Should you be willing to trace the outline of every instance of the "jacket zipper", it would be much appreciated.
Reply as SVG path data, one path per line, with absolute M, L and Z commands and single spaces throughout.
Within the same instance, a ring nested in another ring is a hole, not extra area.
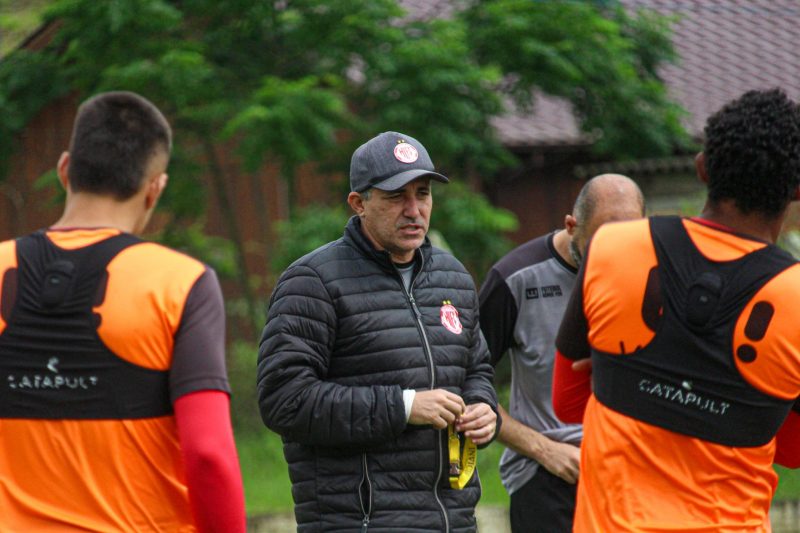
M 363 474 L 361 482 L 359 485 L 359 501 L 363 515 L 361 533 L 365 533 L 367 532 L 370 519 L 372 504 L 372 487 L 368 472 L 367 459 L 367 454 L 363 452 L 362 457 Z M 363 499 L 362 488 L 365 482 L 367 487 L 367 495 L 368 495 L 366 508 L 365 508 Z
M 422 319 L 421 313 L 413 296 L 413 288 L 419 274 L 422 270 L 424 266 L 424 256 L 420 255 L 422 261 L 419 272 L 412 278 L 409 290 L 406 289 L 402 277 L 395 266 L 395 269 L 400 279 L 401 286 L 410 304 L 416 319 L 418 329 L 422 337 L 424 352 L 429 364 L 431 380 L 430 391 L 436 388 L 435 369 L 432 354 Z M 437 430 L 437 473 L 433 488 L 434 495 L 444 521 L 445 526 L 444 533 L 450 533 L 449 522 L 445 507 L 438 494 L 438 488 L 441 481 L 443 463 L 441 437 L 441 430 Z

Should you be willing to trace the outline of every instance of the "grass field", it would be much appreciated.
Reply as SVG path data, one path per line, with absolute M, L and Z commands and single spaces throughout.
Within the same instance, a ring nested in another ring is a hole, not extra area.
M 246 504 L 248 515 L 288 511 L 292 509 L 291 487 L 288 474 L 288 467 L 283 456 L 281 438 L 277 435 L 265 429 L 258 434 L 236 435 L 237 445 L 245 490 Z
M 245 490 L 248 515 L 288 511 L 292 509 L 292 502 L 287 465 L 283 457 L 281 440 L 277 435 L 265 429 L 257 434 L 241 435 L 236 436 Z M 479 468 L 483 491 L 482 502 L 497 505 L 508 505 L 508 497 L 497 473 L 497 466 L 504 447 L 494 443 L 487 448 L 479 452 Z
M 796 470 L 792 470 L 776 466 L 776 470 L 779 476 L 779 483 L 775 498 L 777 500 L 800 500 L 800 469 Z
M 277 435 L 265 429 L 257 434 L 237 435 L 237 444 L 239 452 L 247 502 L 247 511 L 250 515 L 291 511 L 292 501 L 287 466 L 283 457 L 281 440 Z M 482 504 L 508 506 L 508 496 L 500 481 L 497 467 L 503 448 L 501 444 L 494 443 L 487 448 L 479 452 L 479 469 L 483 489 Z M 776 496 L 776 500 L 800 500 L 800 470 L 789 470 L 777 466 L 780 479 Z

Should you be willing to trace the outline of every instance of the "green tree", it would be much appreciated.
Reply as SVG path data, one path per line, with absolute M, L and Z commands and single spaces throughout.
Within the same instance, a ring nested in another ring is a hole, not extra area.
M 281 212 L 271 214 L 258 196 L 262 247 L 272 242 L 268 224 L 275 216 L 293 220 L 295 175 L 298 166 L 313 160 L 325 170 L 344 171 L 355 145 L 387 128 L 407 132 L 423 141 L 441 169 L 453 176 L 488 175 L 514 160 L 495 138 L 489 120 L 504 111 L 503 91 L 528 104 L 538 90 L 570 99 L 585 129 L 597 138 L 597 148 L 609 155 L 653 155 L 664 152 L 681 139 L 676 109 L 666 98 L 656 74 L 658 64 L 672 56 L 663 20 L 647 15 L 628 16 L 612 2 L 595 3 L 516 0 L 452 1 L 458 10 L 447 19 L 416 20 L 407 16 L 395 0 L 293 0 L 269 2 L 258 0 L 55 0 L 44 17 L 59 24 L 54 41 L 38 52 L 17 51 L 0 62 L 0 155 L 5 162 L 14 149 L 14 138 L 46 102 L 69 92 L 81 98 L 102 90 L 131 89 L 148 96 L 167 112 L 175 128 L 175 156 L 170 168 L 171 184 L 161 206 L 170 217 L 163 237 L 229 269 L 241 288 L 247 312 L 257 329 L 259 312 L 252 273 L 247 271 L 247 248 L 226 183 L 237 180 L 254 180 L 265 162 L 276 165 L 286 185 Z M 199 237 L 207 194 L 217 198 L 230 246 L 224 254 L 214 253 L 220 242 Z M 489 243 L 508 224 L 503 215 L 496 224 L 475 224 L 473 242 Z M 240 165 L 223 164 L 222 153 L 237 152 Z
M 277 223 L 275 229 L 277 235 L 276 246 L 272 255 L 271 267 L 274 274 L 278 275 L 297 259 L 323 245 L 341 237 L 349 215 L 347 207 L 343 204 L 334 206 L 312 205 L 297 210 L 291 218 Z
M 478 283 L 497 260 L 510 250 L 513 243 L 502 235 L 518 228 L 517 218 L 512 212 L 492 206 L 485 196 L 473 192 L 463 184 L 453 182 L 443 187 L 438 187 L 434 199 L 434 207 L 432 213 L 431 227 L 441 234 L 448 247 L 464 264 L 473 275 Z
M 569 101 L 583 129 L 594 142 L 594 149 L 600 154 L 621 158 L 667 155 L 688 141 L 680 122 L 684 111 L 668 99 L 665 88 L 658 75 L 658 67 L 677 58 L 667 32 L 669 20 L 645 10 L 628 13 L 615 1 L 587 1 L 471 0 L 461 15 L 468 28 L 468 41 L 479 63 L 498 66 L 505 75 L 501 89 L 523 110 L 530 109 L 538 92 L 562 97 Z

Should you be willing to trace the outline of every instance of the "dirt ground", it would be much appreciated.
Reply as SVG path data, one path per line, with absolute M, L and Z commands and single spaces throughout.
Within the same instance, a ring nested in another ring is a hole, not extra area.
M 800 502 L 775 502 L 772 507 L 771 514 L 773 533 L 800 533 Z M 248 533 L 295 533 L 296 525 L 292 514 L 254 516 L 248 519 Z M 510 533 L 510 527 L 508 521 L 508 512 L 506 508 L 495 506 L 483 506 L 479 505 L 476 511 L 480 533 Z
M 248 520 L 248 525 L 247 529 L 248 533 L 295 533 L 296 527 L 293 515 L 289 514 L 280 514 L 278 515 L 263 515 L 250 517 Z M 495 506 L 480 506 L 475 510 L 480 533 L 510 533 L 510 526 L 508 522 L 508 512 L 506 508 Z

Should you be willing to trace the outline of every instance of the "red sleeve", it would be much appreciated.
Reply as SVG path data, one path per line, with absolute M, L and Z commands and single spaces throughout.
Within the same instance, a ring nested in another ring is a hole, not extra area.
M 237 452 L 235 447 L 229 412 L 229 397 L 224 391 L 206 390 L 184 395 L 174 402 L 174 407 L 192 511 L 199 533 L 218 532 L 245 533 L 245 513 L 244 496 Z
M 584 370 L 576 371 L 571 368 L 574 361 L 564 356 L 560 351 L 556 349 L 552 391 L 552 402 L 555 414 L 564 423 L 582 423 L 585 409 L 591 393 L 591 370 Z
M 790 412 L 777 434 L 776 441 L 776 452 L 774 462 L 782 466 L 790 468 L 800 468 L 800 414 L 794 410 Z

